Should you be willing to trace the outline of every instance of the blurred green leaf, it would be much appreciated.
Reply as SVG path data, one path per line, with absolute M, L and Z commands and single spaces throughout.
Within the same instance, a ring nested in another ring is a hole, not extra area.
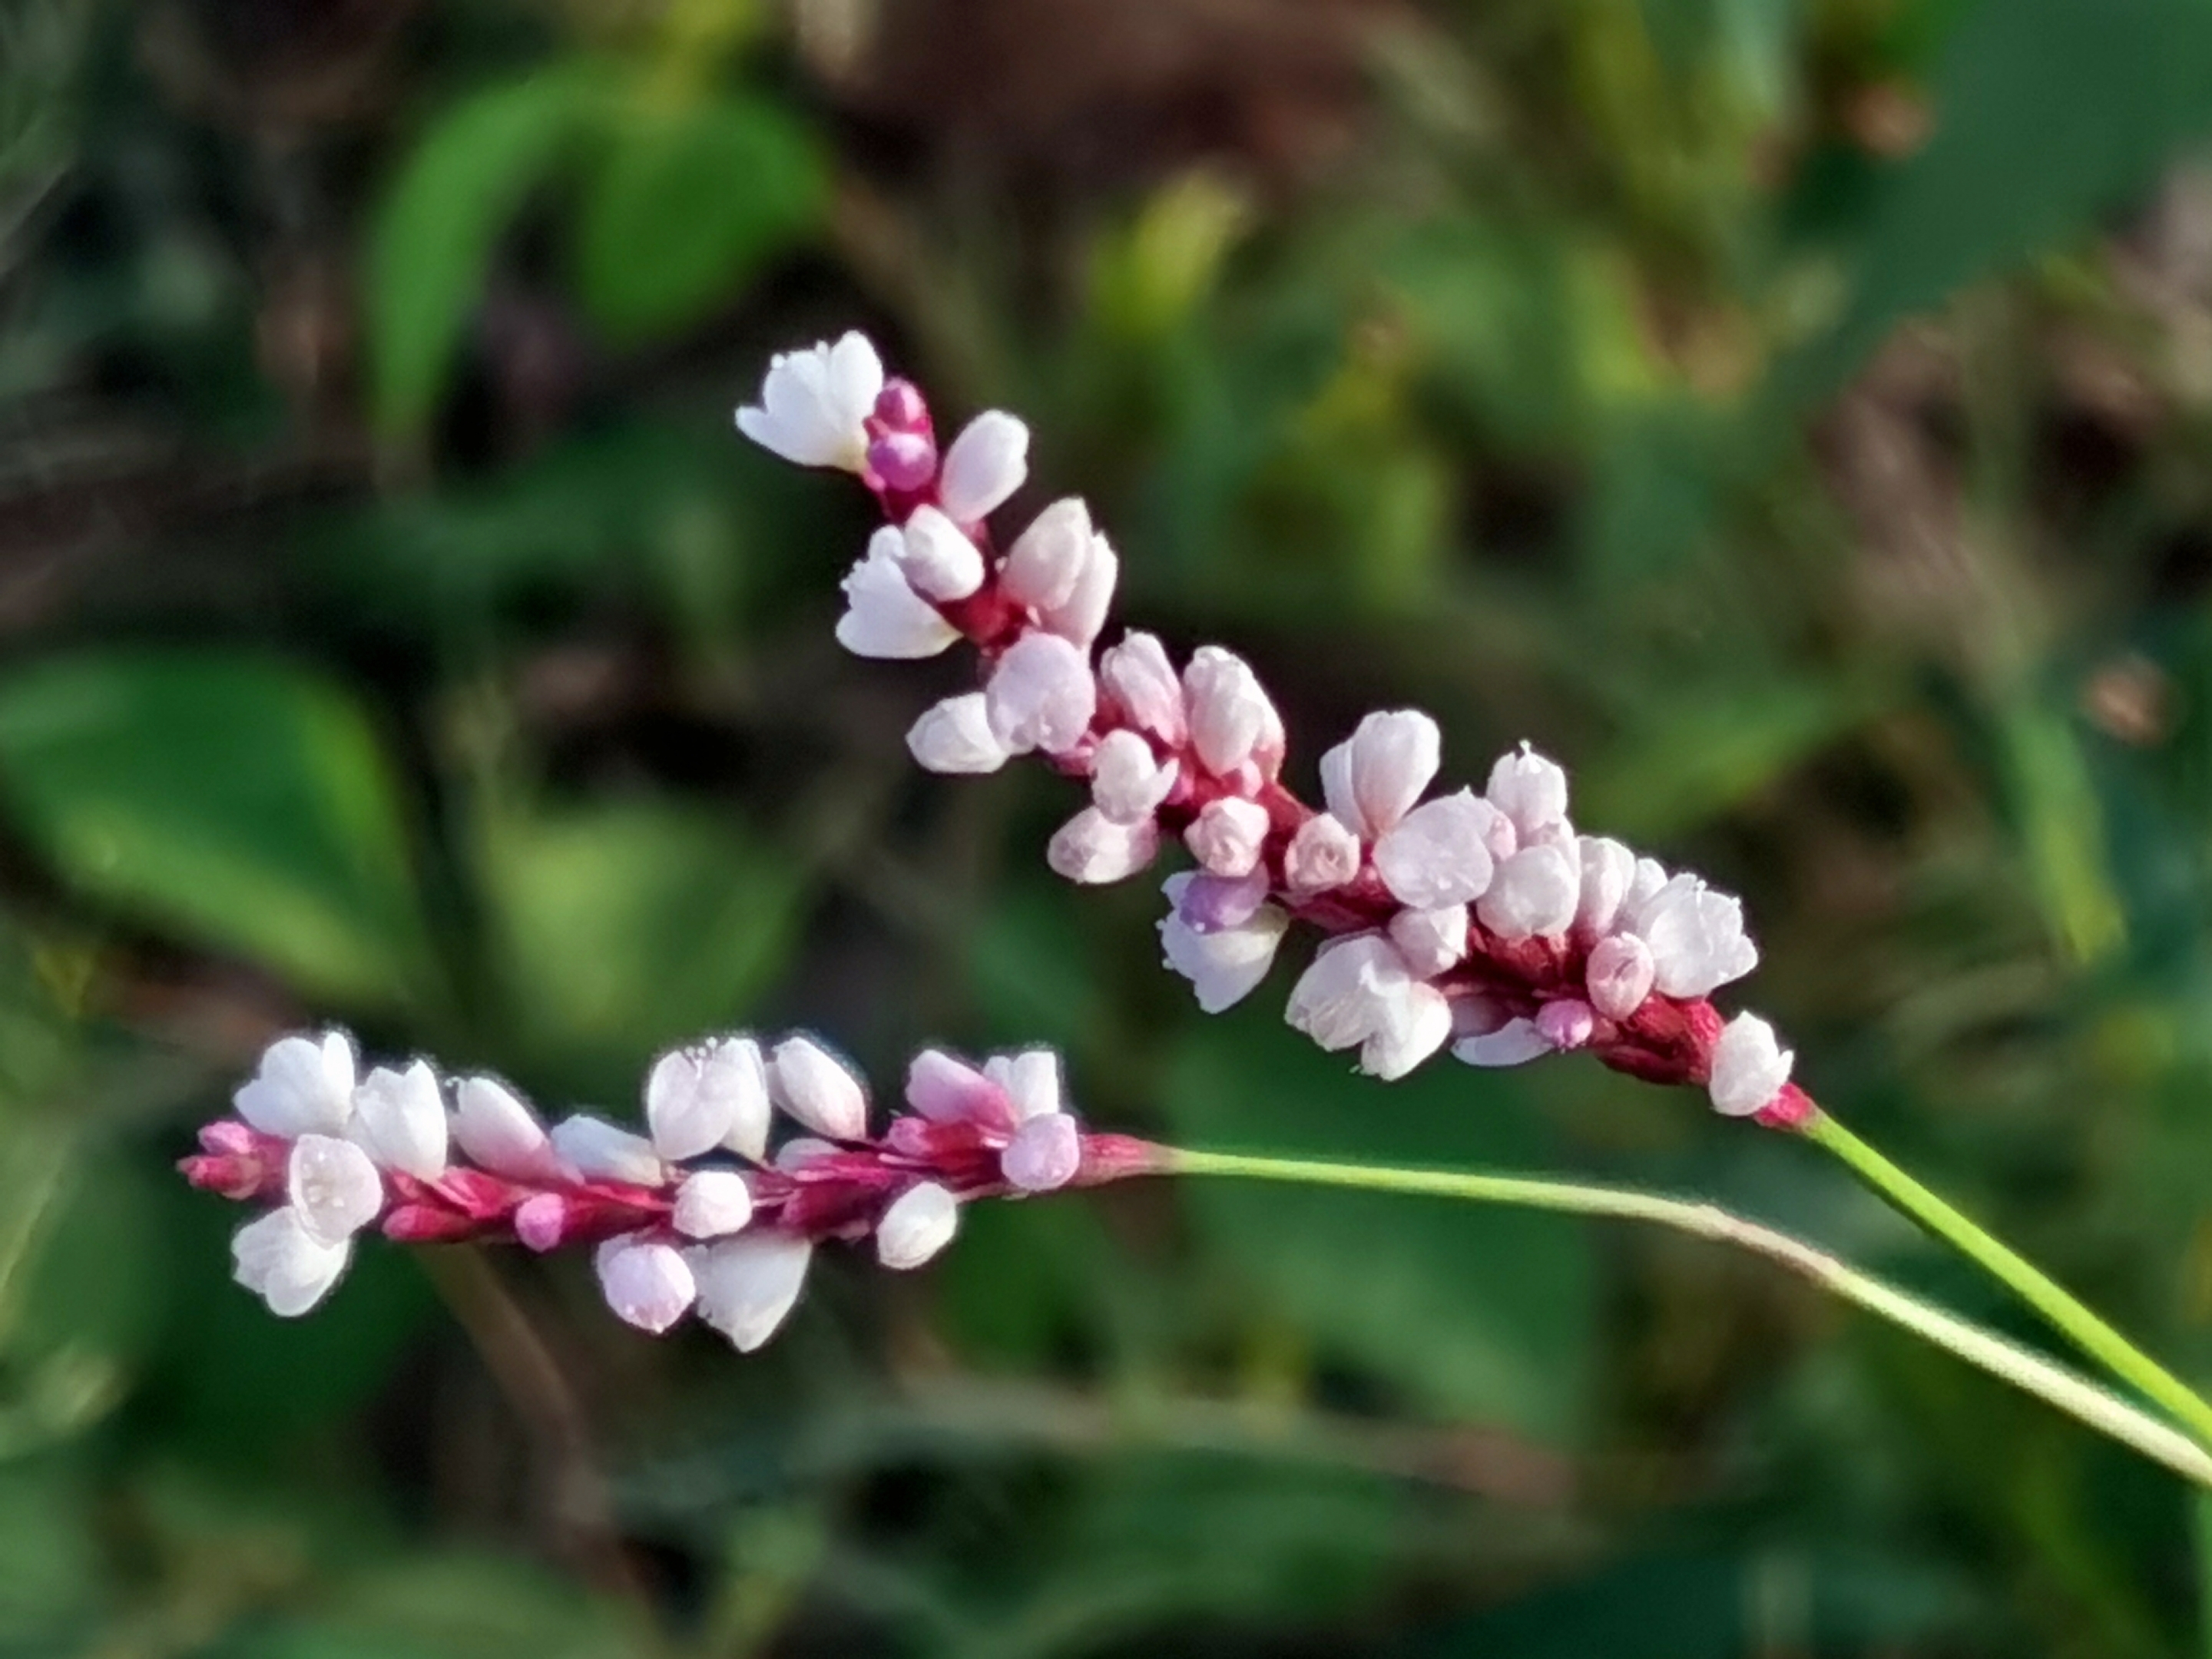
M 25 1659 L 76 1650 L 100 1601 L 101 1563 L 95 1546 L 90 1496 L 67 1469 L 51 1460 L 0 1468 L 0 1654 Z
M 1583 1578 L 1546 1588 L 1398 1650 L 1405 1659 L 1553 1659 L 1553 1656 L 1605 1655 L 1605 1659 L 1756 1659 L 1783 1653 L 1862 1653 L 1939 1650 L 1912 1646 L 1955 1627 L 1965 1603 L 1956 1586 L 1916 1559 L 1806 1554 L 1778 1548 L 1747 1556 L 1671 1552 L 1620 1561 Z
M 289 1439 L 361 1409 L 380 1392 L 396 1359 L 436 1304 L 416 1261 L 374 1236 L 358 1243 L 344 1279 L 309 1318 L 277 1319 L 257 1298 L 231 1281 L 230 1237 L 241 1219 L 237 1207 L 179 1184 L 164 1196 L 164 1238 L 171 1249 L 167 1325 L 145 1384 L 148 1408 L 169 1442 L 225 1468 L 264 1466 L 283 1452 Z
M 808 131 L 764 100 L 734 95 L 668 108 L 648 106 L 626 107 L 586 181 L 575 231 L 580 295 L 602 328 L 619 341 L 634 341 L 691 323 L 728 295 L 763 263 L 815 225 L 827 198 L 827 168 Z
M 1961 285 L 2050 246 L 2142 183 L 2177 145 L 2212 128 L 2212 9 L 2195 0 L 1982 0 L 1953 30 L 1932 87 L 1934 136 L 1880 188 L 1857 263 L 1854 295 L 1837 332 L 1816 349 L 1807 384 L 1826 392 L 1901 317 L 1936 304 Z
M 736 1021 L 787 960 L 809 885 L 792 859 L 722 817 L 691 808 L 637 801 L 527 814 L 496 810 L 483 824 L 481 873 L 516 1026 L 526 1048 L 571 1067 L 580 1080 L 603 1089 L 634 1087 L 639 1054 Z
M 283 663 L 211 652 L 131 652 L 56 659 L 0 680 L 0 793 L 21 831 L 64 877 L 96 899 L 274 969 L 309 995 L 360 1004 L 393 1004 L 422 989 L 428 957 L 397 789 L 382 750 L 362 713 L 337 687 Z
M 419 431 L 433 415 L 465 327 L 481 295 L 491 257 L 513 216 L 568 146 L 586 131 L 606 94 L 603 75 L 595 65 L 572 64 L 481 88 L 441 113 L 421 138 L 386 196 L 370 234 L 366 283 L 372 408 L 375 424 L 387 436 L 404 437 Z
M 1607 825 L 1607 833 L 1636 840 L 1671 836 L 1743 803 L 1869 716 L 1883 701 L 1875 694 L 1811 678 L 1774 678 L 1753 683 L 1702 685 L 1681 696 L 1646 696 L 1630 730 L 1576 779 L 1576 795 L 1587 821 Z
M 2039 705 L 2024 702 L 2001 714 L 1998 732 L 2008 790 L 2036 892 L 2054 938 L 2076 962 L 2089 963 L 2102 959 L 2125 942 L 2125 914 L 2109 878 L 2102 806 L 2069 719 Z
M 1590 1365 L 1595 1279 L 1587 1238 L 1577 1224 L 1511 1211 L 1323 1190 L 1199 1181 L 1188 1196 L 1203 1225 L 1276 1306 L 1301 1322 L 1323 1346 L 1389 1378 L 1431 1412 L 1503 1423 L 1553 1442 L 1572 1440 L 1580 1430 Z M 1508 1168 L 1543 1168 L 1545 1143 L 1507 1080 L 1445 1062 L 1391 1085 L 1354 1074 L 1346 1057 L 1323 1054 L 1285 1028 L 1263 991 L 1235 1016 L 1195 1029 L 1174 1054 L 1161 1098 L 1176 1132 L 1198 1144 L 1275 1152 Z
M 505 1659 L 526 1652 L 536 1659 L 625 1659 L 640 1652 L 641 1633 L 628 1629 L 609 1606 L 593 1602 L 569 1584 L 520 1564 L 485 1555 L 453 1551 L 396 1563 L 361 1575 L 341 1585 L 313 1620 L 287 1623 L 225 1649 L 239 1659 Z

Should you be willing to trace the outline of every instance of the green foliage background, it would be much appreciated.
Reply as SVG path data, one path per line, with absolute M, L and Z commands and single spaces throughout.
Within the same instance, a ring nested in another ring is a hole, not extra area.
M 1280 696 L 1302 769 L 1370 707 L 1431 708 L 1458 776 L 1525 735 L 1571 763 L 1585 818 L 1742 890 L 1766 955 L 1747 994 L 1790 1032 L 1815 1092 L 2197 1378 L 2212 1367 L 2212 13 L 2201 0 L 9 0 L 0 16 L 0 1653 L 299 1659 L 883 1655 L 1020 1659 L 1122 1656 L 2166 1656 L 2211 1652 L 2212 1531 L 2172 1480 L 1989 1382 L 1710 1249 L 1565 1221 L 1288 1190 L 1130 1190 L 977 1212 L 947 1259 L 909 1279 L 833 1260 L 772 1349 L 742 1363 L 699 1332 L 654 1344 L 606 1317 L 580 1264 L 371 1249 L 325 1310 L 286 1325 L 227 1283 L 228 1213 L 168 1170 L 271 1033 L 317 1020 L 622 1113 L 659 1045 L 731 1024 L 818 1028 L 890 1079 L 917 1042 L 1061 1043 L 1092 1120 L 1194 1142 L 1569 1171 L 1706 1193 L 1789 1224 L 2032 1339 L 2034 1328 L 1802 1148 L 1574 1062 L 1368 1084 L 1280 1026 L 1285 975 L 1233 1016 L 1202 1020 L 1156 962 L 1152 888 L 1072 892 L 1040 860 L 1068 793 L 1046 776 L 920 777 L 899 738 L 957 669 L 857 663 L 830 643 L 837 581 L 866 526 L 853 491 L 753 453 L 728 426 L 770 349 L 865 325 L 953 418 L 995 404 L 1031 419 L 1036 494 L 1085 493 L 1123 553 L 1127 617 L 1245 652 Z

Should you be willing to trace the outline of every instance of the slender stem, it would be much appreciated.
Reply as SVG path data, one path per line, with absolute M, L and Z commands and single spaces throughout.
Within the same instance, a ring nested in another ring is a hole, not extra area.
M 1516 1176 L 1397 1168 L 1213 1152 L 1164 1149 L 1166 1173 L 1217 1176 L 1448 1198 L 1649 1223 L 1760 1255 L 1828 1291 L 1917 1334 L 2203 1486 L 2212 1489 L 2212 1455 L 2188 1437 L 2086 1378 L 2008 1340 L 1887 1284 L 1803 1241 L 1706 1202 L 1632 1189 Z
M 2212 1404 L 2154 1359 L 2058 1283 L 1824 1112 L 1816 1111 L 1800 1127 L 1806 1138 L 1836 1156 L 1876 1193 L 2005 1284 L 2079 1347 L 2115 1376 L 2165 1409 L 2203 1443 L 2212 1446 Z

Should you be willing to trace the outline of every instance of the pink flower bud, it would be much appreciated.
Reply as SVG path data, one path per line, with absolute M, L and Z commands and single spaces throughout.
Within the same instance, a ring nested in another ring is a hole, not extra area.
M 1150 634 L 1133 631 L 1125 635 L 1122 643 L 1102 653 L 1097 677 L 1108 702 L 1131 725 L 1172 749 L 1181 748 L 1187 732 L 1182 687 L 1160 641 Z
M 859 1078 L 816 1042 L 804 1036 L 792 1036 L 776 1046 L 769 1061 L 769 1082 L 774 1103 L 806 1127 L 830 1140 L 858 1141 L 866 1136 L 867 1098 Z
M 1103 815 L 1116 823 L 1134 824 L 1150 818 L 1173 788 L 1179 770 L 1175 759 L 1158 760 L 1149 741 L 1137 732 L 1124 728 L 1108 732 L 1092 756 L 1092 793 L 1094 803 Z
M 690 1309 L 697 1294 L 693 1274 L 681 1253 L 671 1244 L 624 1238 L 608 1241 L 599 1248 L 595 1264 L 605 1298 L 616 1315 L 629 1324 L 654 1334 L 665 1332 Z
M 1208 802 L 1186 831 L 1185 841 L 1193 854 L 1210 874 L 1225 878 L 1238 878 L 1249 874 L 1258 866 L 1270 824 L 1267 811 L 1255 802 L 1231 796 Z
M 1389 936 L 1405 958 L 1410 971 L 1420 978 L 1431 978 L 1461 962 L 1467 951 L 1470 916 L 1464 902 L 1437 908 L 1401 910 L 1391 918 L 1388 927 Z
M 1281 729 L 1272 704 L 1250 668 L 1240 659 L 1220 647 L 1200 647 L 1184 673 L 1183 681 L 1191 742 L 1202 764 L 1217 777 L 1227 777 L 1253 757 L 1264 738 Z
M 1725 1115 L 1747 1116 L 1757 1114 L 1774 1100 L 1789 1081 L 1794 1054 L 1778 1046 L 1772 1026 L 1758 1016 L 1747 1012 L 1738 1014 L 1723 1028 L 1713 1052 L 1709 1090 L 1715 1109 Z
M 1029 1118 L 1000 1156 L 1001 1172 L 1011 1185 L 1029 1193 L 1055 1190 L 1073 1178 L 1081 1163 L 1080 1133 L 1073 1118 L 1064 1112 L 1053 1112 Z
M 958 1204 L 949 1189 L 933 1182 L 923 1182 L 908 1189 L 891 1203 L 877 1225 L 878 1259 L 885 1268 L 909 1271 L 926 1263 L 951 1243 L 958 1224 Z
M 1600 940 L 1590 951 L 1586 967 L 1585 980 L 1589 1000 L 1598 1012 L 1616 1021 L 1632 1018 L 1650 994 L 1655 981 L 1656 969 L 1650 951 L 1642 939 L 1632 934 L 1616 934 Z
M 1559 847 L 1540 843 L 1524 847 L 1497 866 L 1492 883 L 1477 902 L 1477 913 L 1484 926 L 1508 941 L 1563 934 L 1573 922 L 1579 890 L 1580 870 Z
M 799 1297 L 812 1248 L 805 1238 L 775 1231 L 747 1231 L 692 1254 L 690 1262 L 696 1279 L 700 1316 L 726 1337 L 741 1352 L 750 1352 L 762 1346 L 781 1324 Z
M 1561 1050 L 1576 1050 L 1588 1044 L 1595 1030 L 1595 1016 L 1591 1006 L 1577 999 L 1561 999 L 1545 1003 L 1535 1017 L 1536 1029 L 1552 1048 Z
M 1133 825 L 1116 824 L 1094 806 L 1083 810 L 1055 832 L 1047 848 L 1048 866 L 1065 878 L 1083 884 L 1102 884 L 1121 880 L 1147 867 L 1158 853 L 1158 836 L 1156 823 L 1149 817 Z
M 1052 502 L 1036 516 L 1011 546 L 999 572 L 1002 590 L 1013 602 L 1042 611 L 1066 604 L 1073 593 L 1089 557 L 1093 532 L 1088 509 L 1080 499 L 1070 497 Z
M 998 770 L 1010 756 L 991 727 L 985 693 L 971 692 L 946 698 L 925 713 L 907 734 L 908 748 L 918 763 L 931 772 L 951 775 L 981 775 Z
M 1048 755 L 1063 755 L 1079 746 L 1086 734 L 1096 709 L 1097 685 L 1085 653 L 1069 641 L 1053 634 L 1032 631 L 1018 639 L 1000 657 L 985 692 L 991 729 L 1005 749 L 1016 755 L 1040 748 Z
M 1547 826 L 1566 821 L 1568 798 L 1567 779 L 1562 769 L 1524 742 L 1517 750 L 1500 757 L 1492 769 L 1486 792 L 1489 800 L 1511 820 L 1524 843 Z
M 902 528 L 902 545 L 897 556 L 900 568 L 911 589 L 927 601 L 951 602 L 969 598 L 981 586 L 985 573 L 982 556 L 975 545 L 945 514 L 935 507 L 925 505 L 916 507 Z
M 939 486 L 939 501 L 946 516 L 963 526 L 976 524 L 1015 493 L 1025 478 L 1030 432 L 1024 422 L 1004 411 L 989 410 L 977 416 L 961 431 L 944 456 Z
M 1322 812 L 1307 819 L 1294 834 L 1285 853 L 1285 883 L 1295 894 L 1311 894 L 1346 884 L 1358 874 L 1362 859 L 1360 838 L 1332 814 Z

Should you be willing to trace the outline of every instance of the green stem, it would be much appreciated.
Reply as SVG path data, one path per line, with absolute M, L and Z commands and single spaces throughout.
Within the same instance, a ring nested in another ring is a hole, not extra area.
M 1796 1237 L 1731 1213 L 1711 1203 L 1638 1190 L 1524 1176 L 1407 1169 L 1213 1152 L 1164 1149 L 1165 1173 L 1218 1176 L 1455 1199 L 1653 1224 L 1762 1255 L 1821 1288 L 1945 1349 L 2205 1487 L 2212 1488 L 2212 1455 L 2187 1437 L 2099 1385 L 2016 1343 L 1908 1294 Z
M 2007 1285 L 2110 1373 L 2167 1411 L 2201 1442 L 2212 1446 L 2212 1404 L 2150 1357 L 2062 1285 L 1824 1112 L 1815 1111 L 1801 1127 L 1805 1138 L 1838 1158 L 1869 1188 Z

